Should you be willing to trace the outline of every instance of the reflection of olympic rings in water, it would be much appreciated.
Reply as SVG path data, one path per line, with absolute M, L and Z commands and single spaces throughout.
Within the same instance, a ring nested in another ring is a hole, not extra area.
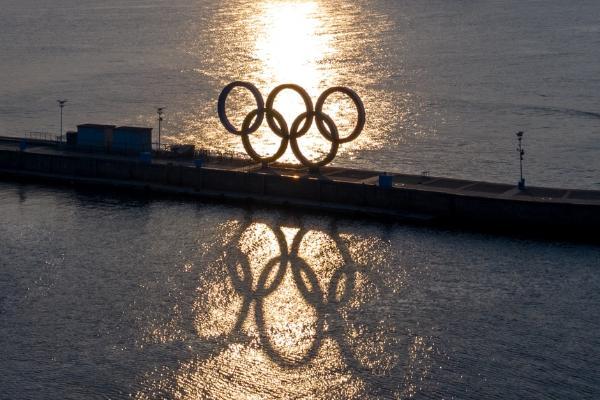
M 289 263 L 293 275 L 293 279 L 303 299 L 316 310 L 317 315 L 315 339 L 307 352 L 302 358 L 291 360 L 278 353 L 272 345 L 265 329 L 259 329 L 265 326 L 264 315 L 263 298 L 256 298 L 255 315 L 263 347 L 267 354 L 279 364 L 288 367 L 296 367 L 312 360 L 318 355 L 324 334 L 325 316 L 337 314 L 338 308 L 351 297 L 351 293 L 353 289 L 356 276 L 354 266 L 350 261 L 348 252 L 341 251 L 344 261 L 344 267 L 338 270 L 330 282 L 327 299 L 321 288 L 317 275 L 304 259 L 299 256 L 300 245 L 307 231 L 300 230 L 296 235 L 293 241 L 289 258 Z M 340 300 L 334 298 L 343 275 L 346 275 L 346 287 Z
M 418 388 L 421 362 L 415 355 L 415 347 L 411 340 L 410 330 L 397 328 L 401 316 L 389 312 L 389 299 L 397 296 L 397 286 L 387 280 L 385 272 L 355 263 L 346 244 L 346 239 L 341 238 L 335 225 L 323 230 L 312 230 L 300 227 L 289 246 L 282 228 L 276 224 L 264 223 L 259 229 L 251 218 L 246 218 L 235 228 L 227 226 L 225 253 L 221 253 L 221 246 L 215 248 L 220 254 L 208 273 L 223 283 L 224 287 L 211 279 L 201 285 L 203 299 L 198 310 L 190 302 L 190 313 L 205 312 L 213 316 L 204 319 L 206 325 L 217 325 L 217 334 L 199 332 L 195 319 L 183 319 L 194 324 L 189 330 L 196 330 L 198 336 L 191 338 L 186 344 L 199 347 L 190 362 L 165 379 L 162 368 L 143 386 L 152 390 L 152 397 L 174 397 L 168 382 L 178 385 L 182 381 L 200 387 L 196 382 L 178 378 L 182 374 L 190 374 L 190 367 L 200 377 L 207 367 L 213 372 L 222 363 L 233 384 L 235 379 L 254 379 L 254 374 L 237 374 L 247 356 L 240 353 L 241 349 L 251 350 L 250 368 L 264 365 L 254 358 L 254 350 L 261 351 L 267 360 L 288 371 L 284 379 L 314 379 L 315 375 L 309 371 L 314 360 L 318 370 L 325 369 L 334 374 L 361 380 L 361 397 L 412 397 Z M 269 327 L 271 312 L 277 309 L 278 288 L 288 294 L 290 282 L 296 289 L 297 295 L 288 300 L 307 304 L 312 309 L 310 322 L 296 316 L 282 322 L 286 325 L 301 325 L 301 343 L 293 339 L 278 345 L 279 332 L 285 334 L 276 327 Z M 332 249 L 341 259 L 336 269 L 327 274 L 329 282 L 325 284 L 319 270 L 313 268 L 302 255 L 312 233 L 325 236 L 326 249 Z M 271 258 L 256 269 L 250 259 L 267 248 Z M 223 292 L 215 296 L 211 291 L 212 286 Z M 253 316 L 256 329 L 247 323 Z M 262 242 L 266 234 L 272 243 Z M 219 300 L 211 306 L 213 295 Z M 281 372 L 276 370 L 269 373 L 276 376 Z M 248 250 L 242 250 L 241 244 L 248 245 Z M 199 287 L 194 284 L 189 287 L 195 291 Z M 299 374 L 297 368 L 309 372 Z M 393 281 L 398 276 L 394 270 Z M 255 246 L 257 237 L 259 246 Z
M 236 81 L 224 87 L 218 99 L 218 114 L 221 122 L 228 132 L 241 136 L 244 147 L 248 155 L 254 160 L 263 164 L 275 162 L 285 153 L 289 141 L 293 153 L 302 165 L 312 169 L 327 165 L 335 158 L 340 144 L 352 141 L 358 137 L 364 127 L 366 119 L 364 106 L 359 96 L 352 90 L 346 87 L 333 87 L 326 90 L 320 95 L 314 108 L 311 98 L 303 88 L 294 84 L 284 84 L 276 87 L 268 96 L 266 106 L 260 92 L 252 83 Z M 337 126 L 330 116 L 323 112 L 323 107 L 328 97 L 337 92 L 347 95 L 353 102 L 357 110 L 358 116 L 356 125 L 348 137 L 340 138 Z M 241 87 L 250 91 L 255 99 L 257 108 L 250 112 L 245 118 L 239 130 L 231 123 L 226 114 L 226 101 L 229 94 L 235 87 Z M 312 125 L 314 119 L 321 135 L 331 143 L 330 150 L 322 160 L 316 161 L 309 160 L 301 151 L 298 144 L 298 139 L 307 133 Z M 282 115 L 272 107 L 279 92 L 287 89 L 295 91 L 301 96 L 307 110 L 300 114 L 289 127 Z M 281 139 L 279 147 L 273 155 L 264 157 L 258 154 L 251 145 L 249 136 L 258 130 L 266 116 L 269 128 Z
M 228 253 L 225 260 L 228 272 L 236 292 L 244 298 L 238 319 L 230 335 L 234 335 L 243 325 L 253 301 L 254 303 L 254 316 L 262 349 L 269 358 L 279 365 L 288 368 L 297 368 L 310 362 L 318 355 L 325 335 L 337 342 L 346 365 L 356 370 L 365 371 L 365 365 L 356 358 L 356 354 L 352 349 L 350 328 L 341 310 L 351 302 L 358 274 L 369 274 L 354 263 L 347 247 L 339 238 L 331 236 L 343 260 L 343 265 L 333 273 L 325 292 L 321 287 L 317 274 L 299 254 L 301 245 L 305 236 L 309 231 L 301 229 L 296 233 L 289 251 L 285 237 L 280 228 L 268 227 L 274 233 L 279 249 L 279 254 L 268 261 L 259 273 L 254 286 L 248 257 L 234 243 L 239 240 L 250 225 L 249 223 L 242 226 L 228 247 L 234 249 Z M 275 292 L 284 279 L 288 266 L 291 270 L 293 280 L 303 300 L 316 311 L 315 333 L 311 343 L 301 356 L 289 357 L 276 349 L 266 327 L 264 303 L 265 299 Z M 401 363 L 397 363 L 389 372 L 401 368 Z

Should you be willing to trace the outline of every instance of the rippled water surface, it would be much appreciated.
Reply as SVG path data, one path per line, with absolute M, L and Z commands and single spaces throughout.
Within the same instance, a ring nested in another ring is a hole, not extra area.
M 274 211 L 126 197 L 0 183 L 2 209 L 0 271 L 0 383 L 3 398 L 185 398 L 246 399 L 261 398 L 595 398 L 600 395 L 599 248 L 573 244 L 529 241 Z
M 580 244 L 526 240 L 264 209 L 253 209 L 0 182 L 0 399 L 134 398 L 139 399 L 261 399 L 278 398 L 377 399 L 400 398 L 431 399 L 600 399 L 600 248 Z M 58 131 L 57 97 L 70 99 L 64 115 L 67 129 L 81 122 L 153 125 L 156 106 L 167 106 L 165 133 L 168 142 L 185 141 L 220 150 L 242 149 L 239 137 L 225 134 L 216 117 L 216 99 L 222 87 L 236 78 L 254 82 L 265 95 L 279 83 L 296 82 L 306 87 L 314 101 L 323 90 L 334 85 L 349 85 L 361 95 L 367 109 L 367 126 L 359 140 L 342 146 L 336 162 L 341 165 L 516 182 L 514 130 L 526 129 L 527 180 L 539 184 L 599 189 L 600 2 L 594 1 L 381 1 L 114 0 L 98 1 L 0 0 L 0 126 L 12 136 L 33 130 Z M 351 103 L 338 96 L 325 107 L 344 132 L 354 123 Z M 302 110 L 298 96 L 283 92 L 275 104 L 289 122 Z M 238 90 L 227 105 L 237 124 L 252 107 L 251 99 Z M 317 158 L 328 144 L 312 130 L 301 142 L 306 154 Z M 251 140 L 265 155 L 277 145 L 275 136 L 263 129 Z

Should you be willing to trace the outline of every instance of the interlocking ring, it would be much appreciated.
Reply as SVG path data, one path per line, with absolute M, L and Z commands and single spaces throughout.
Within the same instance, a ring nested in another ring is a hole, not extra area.
M 250 134 L 256 132 L 259 128 L 264 118 L 264 100 L 259 90 L 251 83 L 239 81 L 235 81 L 225 86 L 220 95 L 218 101 L 218 114 L 221 122 L 227 130 L 231 133 L 238 135 Z M 237 130 L 229 120 L 226 114 L 226 100 L 230 92 L 237 87 L 243 87 L 250 91 L 254 97 L 257 104 L 257 118 L 251 126 L 246 131 L 242 130 Z
M 275 88 L 269 95 L 267 99 L 266 106 L 266 110 L 273 110 L 273 106 L 276 98 L 279 93 L 285 89 L 289 89 L 297 92 L 302 98 L 304 102 L 307 112 L 313 112 L 313 104 L 311 99 L 307 92 L 303 88 L 298 85 L 294 84 L 283 84 Z M 267 112 L 267 122 L 272 131 L 277 135 L 281 136 L 278 132 L 278 128 L 275 124 L 275 122 L 272 117 Z M 312 116 L 305 123 L 300 131 L 303 134 L 307 132 L 312 124 Z
M 317 114 L 323 114 L 322 109 L 328 97 L 332 94 L 336 92 L 342 93 L 348 96 L 354 102 L 358 115 L 358 119 L 355 127 L 350 135 L 344 139 L 338 138 L 337 140 L 340 144 L 349 142 L 354 140 L 359 136 L 363 129 L 366 122 L 366 115 L 363 102 L 362 101 L 356 92 L 346 87 L 338 87 L 340 86 L 330 88 L 323 92 L 318 99 L 316 105 L 315 110 Z M 326 130 L 324 129 L 323 120 L 317 119 L 317 125 L 321 133 L 325 135 Z
M 272 129 L 281 139 L 280 146 L 274 155 L 263 157 L 255 151 L 250 142 L 249 134 L 242 134 L 242 141 L 244 148 L 249 156 L 254 160 L 263 164 L 274 162 L 278 159 L 285 153 L 289 139 L 289 134 L 286 121 L 280 113 L 275 110 L 266 110 L 267 120 L 273 120 L 273 124 L 277 129 Z M 241 130 L 243 132 L 250 130 L 254 125 L 250 125 L 253 119 L 260 114 L 258 110 L 252 110 L 246 117 L 243 122 Z M 276 125 L 275 121 L 279 122 L 279 126 Z
M 248 82 L 236 81 L 224 87 L 218 99 L 218 113 L 220 121 L 228 132 L 241 136 L 244 148 L 249 156 L 254 160 L 264 165 L 277 161 L 285 153 L 289 141 L 293 153 L 301 164 L 311 169 L 315 169 L 326 165 L 333 161 L 341 144 L 355 140 L 360 134 L 365 126 L 366 116 L 364 105 L 357 93 L 346 87 L 337 86 L 327 89 L 320 95 L 314 108 L 312 101 L 306 90 L 295 84 L 284 84 L 278 86 L 268 95 L 266 105 L 260 92 L 254 85 Z M 350 134 L 344 138 L 340 138 L 338 129 L 332 118 L 323 111 L 323 107 L 328 97 L 337 92 L 344 94 L 352 100 L 357 110 L 358 118 L 355 126 Z M 229 120 L 226 113 L 226 101 L 229 94 L 235 87 L 241 87 L 250 91 L 256 100 L 256 108 L 246 116 L 239 131 Z M 314 119 L 321 136 L 331 143 L 329 151 L 322 160 L 314 161 L 308 159 L 301 151 L 297 140 L 307 133 L 312 125 Z M 281 113 L 274 109 L 274 103 L 277 96 L 280 92 L 287 89 L 294 91 L 299 94 L 305 104 L 306 110 L 297 117 L 289 128 Z M 271 131 L 281 138 L 281 142 L 275 154 L 268 156 L 262 156 L 255 151 L 250 142 L 249 135 L 257 131 L 265 118 Z

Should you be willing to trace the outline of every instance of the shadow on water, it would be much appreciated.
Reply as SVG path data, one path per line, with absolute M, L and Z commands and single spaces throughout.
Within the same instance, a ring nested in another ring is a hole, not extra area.
M 216 261 L 199 271 L 196 301 L 188 302 L 183 331 L 196 333 L 179 340 L 191 350 L 188 357 L 169 367 L 166 380 L 164 365 L 145 375 L 138 398 L 152 398 L 159 394 L 168 397 L 228 397 L 235 393 L 271 394 L 281 397 L 315 394 L 325 395 L 343 381 L 347 382 L 339 395 L 344 398 L 402 396 L 414 394 L 431 368 L 431 358 L 426 353 L 431 344 L 408 327 L 399 327 L 398 311 L 390 304 L 401 295 L 403 280 L 398 278 L 407 271 L 398 271 L 396 276 L 382 270 L 386 255 L 373 252 L 382 243 L 369 243 L 351 233 L 340 232 L 335 221 L 307 225 L 303 222 L 282 223 L 254 219 L 247 214 L 243 221 L 225 228 L 227 238 Z

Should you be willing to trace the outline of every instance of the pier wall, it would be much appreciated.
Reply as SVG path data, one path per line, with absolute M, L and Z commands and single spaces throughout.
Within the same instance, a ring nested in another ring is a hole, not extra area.
M 205 192 L 260 202 L 306 206 L 320 208 L 372 212 L 389 216 L 411 213 L 419 214 L 433 219 L 480 225 L 504 225 L 517 224 L 525 228 L 529 225 L 541 228 L 595 229 L 600 226 L 599 205 L 516 200 L 473 195 L 468 196 L 450 192 L 401 187 L 381 188 L 375 184 L 356 183 L 310 177 L 299 177 L 257 172 L 247 172 L 224 169 L 198 168 L 174 164 L 149 164 L 133 159 L 110 159 L 83 154 L 79 155 L 45 154 L 24 151 L 0 150 L 0 169 L 34 175 L 53 175 L 64 180 L 76 178 L 118 182 L 121 187 L 128 184 L 135 185 L 160 186 L 162 191 L 169 187 L 200 195 Z

